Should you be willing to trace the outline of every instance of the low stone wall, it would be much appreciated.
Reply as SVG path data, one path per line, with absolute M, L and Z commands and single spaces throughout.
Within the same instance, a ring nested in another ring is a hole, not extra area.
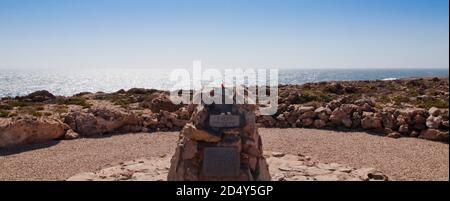
M 428 110 L 421 108 L 406 108 L 402 109 L 390 107 L 376 108 L 374 103 L 369 100 L 359 100 L 354 103 L 347 103 L 340 100 L 334 100 L 322 106 L 318 107 L 298 105 L 289 105 L 285 111 L 273 116 L 258 116 L 257 121 L 261 127 L 285 128 L 290 127 L 302 127 L 324 129 L 341 129 L 358 130 L 375 131 L 393 138 L 406 137 L 417 137 L 430 140 L 448 142 L 449 138 L 449 109 L 439 109 L 434 107 Z

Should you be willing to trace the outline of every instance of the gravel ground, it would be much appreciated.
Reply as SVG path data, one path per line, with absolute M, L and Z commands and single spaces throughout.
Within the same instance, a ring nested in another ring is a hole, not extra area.
M 268 150 L 295 154 L 300 153 L 313 157 L 322 162 L 335 162 L 352 166 L 357 168 L 364 167 L 373 167 L 380 170 L 394 180 L 449 180 L 449 148 L 448 144 L 411 138 L 392 139 L 360 132 L 344 132 L 309 129 L 259 129 L 263 139 L 264 150 Z M 174 150 L 178 133 L 174 132 L 147 134 L 146 133 L 106 136 L 99 138 L 87 138 L 20 147 L 9 149 L 0 149 L 0 180 L 62 180 L 81 172 L 91 172 L 108 165 L 139 158 L 172 154 Z
M 263 145 L 265 150 L 275 150 L 288 153 L 301 153 L 316 158 L 322 162 L 347 164 L 356 168 L 367 167 L 372 167 L 377 169 L 388 175 L 390 180 L 449 180 L 449 145 L 439 142 L 435 142 L 414 138 L 402 138 L 396 139 L 380 136 L 368 134 L 364 132 L 343 132 L 312 129 L 259 129 L 263 139 Z

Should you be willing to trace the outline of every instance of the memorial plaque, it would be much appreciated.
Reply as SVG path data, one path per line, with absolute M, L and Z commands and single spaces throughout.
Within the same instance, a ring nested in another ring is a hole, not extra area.
M 238 115 L 210 115 L 209 120 L 209 125 L 210 127 L 221 128 L 230 128 L 239 127 L 240 125 L 240 116 Z
M 206 147 L 204 150 L 203 168 L 202 169 L 204 176 L 238 176 L 240 172 L 240 159 L 237 147 Z

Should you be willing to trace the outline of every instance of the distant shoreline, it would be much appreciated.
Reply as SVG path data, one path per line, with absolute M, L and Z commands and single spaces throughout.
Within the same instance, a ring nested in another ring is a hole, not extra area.
M 448 74 L 447 76 L 419 76 L 403 77 L 399 78 L 393 77 L 389 77 L 382 79 L 377 79 L 355 80 L 337 80 L 317 81 L 309 82 L 294 84 L 284 84 L 280 83 L 279 86 L 289 86 L 287 85 L 295 86 L 299 86 L 307 84 L 322 83 L 343 82 L 356 82 L 377 81 L 387 81 L 404 80 L 425 79 L 439 78 L 440 79 L 449 79 L 449 78 Z M 69 95 L 62 95 L 55 93 L 48 89 L 44 89 L 36 90 L 37 91 L 44 90 L 48 91 L 57 96 L 64 97 L 69 97 L 74 96 L 81 93 L 112 93 L 123 90 L 129 90 L 135 88 L 163 91 L 169 92 L 169 90 L 166 90 L 158 88 L 151 88 L 133 87 L 129 87 L 127 88 L 122 88 L 115 91 L 79 91 Z M 2 96 L 0 90 L 0 99 L 9 98 L 14 98 L 18 96 Z M 30 94 L 28 93 L 23 93 L 23 95 Z M 33 90 L 29 93 L 34 92 Z

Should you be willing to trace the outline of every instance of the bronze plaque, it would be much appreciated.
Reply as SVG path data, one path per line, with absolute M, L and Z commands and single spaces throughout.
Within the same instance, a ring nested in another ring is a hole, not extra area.
M 209 120 L 209 126 L 215 128 L 230 128 L 239 127 L 240 125 L 240 116 L 238 115 L 210 115 Z
M 225 177 L 232 176 L 238 176 L 240 172 L 240 159 L 237 147 L 205 147 L 204 152 L 203 166 L 202 170 L 204 176 L 221 176 Z

